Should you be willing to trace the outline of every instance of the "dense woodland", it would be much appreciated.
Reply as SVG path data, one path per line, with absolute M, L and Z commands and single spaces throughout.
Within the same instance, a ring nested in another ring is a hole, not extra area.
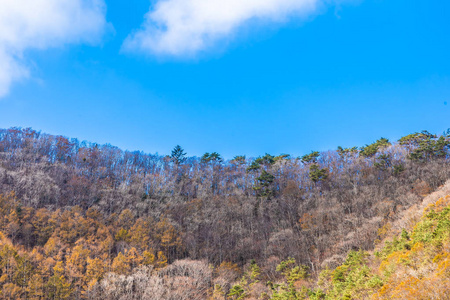
M 371 274 L 369 270 L 352 275 L 355 280 L 366 281 L 370 277 L 371 287 L 348 283 L 348 272 L 365 268 L 368 255 L 384 237 L 384 230 L 399 219 L 401 213 L 420 203 L 426 195 L 435 190 L 450 178 L 450 136 L 448 132 L 438 136 L 425 131 L 408 135 L 395 142 L 382 138 L 369 145 L 323 152 L 312 152 L 300 157 L 266 154 L 257 158 L 238 156 L 226 162 L 217 152 L 206 153 L 201 157 L 188 157 L 180 146 L 176 146 L 170 155 L 162 156 L 121 150 L 111 145 L 101 145 L 41 133 L 31 129 L 12 128 L 0 131 L 0 297 L 4 299 L 302 299 L 363 299 L 376 292 L 379 298 L 393 299 L 395 291 L 389 289 L 389 276 Z M 399 251 L 445 253 L 437 261 L 448 262 L 449 209 L 442 202 L 427 224 L 441 220 L 441 225 L 424 226 L 423 232 L 434 226 L 444 229 L 432 251 L 418 250 L 420 243 L 437 236 L 420 238 L 418 234 L 406 231 L 388 250 L 379 250 L 377 259 L 392 261 Z M 449 269 L 443 268 L 443 286 L 448 283 Z

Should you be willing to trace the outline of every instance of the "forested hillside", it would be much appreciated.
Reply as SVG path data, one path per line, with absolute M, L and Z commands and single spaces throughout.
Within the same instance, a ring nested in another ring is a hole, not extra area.
M 353 299 L 373 297 L 377 299 L 416 299 L 409 286 L 421 291 L 434 284 L 440 289 L 449 288 L 449 205 L 447 197 L 427 208 L 423 218 L 401 223 L 406 213 L 418 208 L 426 196 L 444 184 L 450 177 L 450 137 L 447 133 L 437 136 L 426 131 L 405 136 L 395 143 L 382 138 L 369 145 L 312 153 L 299 157 L 266 154 L 255 159 L 240 155 L 226 162 L 217 152 L 189 158 L 179 145 L 167 156 L 124 151 L 110 145 L 101 145 L 41 133 L 31 129 L 11 128 L 0 132 L 0 297 L 6 299 Z M 423 299 L 446 299 L 438 292 L 435 296 L 425 295 Z M 399 237 L 389 241 L 398 232 Z

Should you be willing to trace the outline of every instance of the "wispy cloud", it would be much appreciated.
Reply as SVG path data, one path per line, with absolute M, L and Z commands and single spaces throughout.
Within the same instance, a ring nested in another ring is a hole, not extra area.
M 67 44 L 84 42 L 91 43 L 98 42 L 107 25 L 105 18 L 106 8 L 104 0 L 0 0 L 0 97 L 8 93 L 12 82 L 28 76 L 29 72 L 24 57 L 24 52 L 28 49 L 46 49 L 52 47 L 57 47 Z
M 181 56 L 192 55 L 205 50 L 214 45 L 217 41 L 229 38 L 238 28 L 251 21 L 276 22 L 280 23 L 285 22 L 291 17 L 304 17 L 316 13 L 318 8 L 322 6 L 325 0 L 157 0 L 146 15 L 142 28 L 130 35 L 126 40 L 123 46 L 125 50 L 145 52 L 158 55 Z

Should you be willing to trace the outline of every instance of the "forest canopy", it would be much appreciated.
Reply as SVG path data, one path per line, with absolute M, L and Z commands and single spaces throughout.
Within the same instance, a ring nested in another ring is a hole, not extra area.
M 373 250 L 384 236 L 383 232 L 404 212 L 420 203 L 424 197 L 445 183 L 449 178 L 450 138 L 447 134 L 437 135 L 425 131 L 408 135 L 395 142 L 383 138 L 361 147 L 342 148 L 323 152 L 313 151 L 300 157 L 267 154 L 254 158 L 239 155 L 227 161 L 218 152 L 206 153 L 200 157 L 189 157 L 178 144 L 168 156 L 125 151 L 110 145 L 102 145 L 42 133 L 29 128 L 0 129 L 0 297 L 8 299 L 242 299 L 293 299 L 349 296 L 355 298 L 368 296 L 368 288 L 360 290 L 348 285 L 348 277 L 355 265 L 366 265 L 366 253 Z M 426 237 L 424 223 L 444 227 L 443 236 L 434 236 L 430 243 L 446 245 L 447 208 L 440 207 L 433 215 L 427 212 L 420 229 L 407 232 L 376 255 L 390 263 L 404 250 L 420 256 L 425 250 L 417 249 Z M 392 297 L 397 283 L 373 273 L 370 289 L 380 297 Z M 436 258 L 436 263 L 447 262 L 447 257 Z M 321 278 L 327 285 L 315 283 Z

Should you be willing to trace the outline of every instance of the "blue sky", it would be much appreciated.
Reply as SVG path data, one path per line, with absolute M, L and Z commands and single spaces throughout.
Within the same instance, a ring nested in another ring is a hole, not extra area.
M 277 10 L 276 21 L 272 13 L 263 12 L 243 22 L 228 19 L 214 27 L 232 25 L 232 31 L 206 32 L 201 19 L 191 32 L 162 33 L 162 37 L 171 37 L 170 43 L 154 39 L 163 29 L 143 30 L 144 16 L 149 11 L 158 13 L 158 2 L 137 0 L 131 5 L 119 0 L 106 0 L 93 19 L 83 21 L 99 27 L 91 33 L 93 25 L 55 39 L 55 33 L 47 30 L 20 48 L 11 42 L 3 41 L 5 49 L 15 49 L 13 68 L 19 63 L 29 75 L 14 78 L 0 101 L 0 128 L 20 126 L 95 142 L 112 144 L 127 149 L 166 154 L 178 143 L 192 156 L 215 151 L 228 158 L 241 154 L 252 156 L 287 153 L 297 156 L 313 150 L 334 149 L 338 146 L 361 146 L 382 136 L 392 139 L 423 129 L 438 133 L 450 127 L 450 1 L 367 0 L 342 2 L 330 1 L 313 9 L 295 6 L 291 0 L 284 9 L 269 6 L 269 12 Z M 38 43 L 44 34 L 53 35 L 44 45 Z M 261 11 L 239 7 L 235 13 Z M 2 24 L 0 15 L 0 63 L 2 47 Z M 168 32 L 176 18 L 168 15 Z M 190 42 L 200 36 L 201 44 Z M 168 0 L 176 5 L 184 0 Z M 138 32 L 148 40 L 138 39 Z

